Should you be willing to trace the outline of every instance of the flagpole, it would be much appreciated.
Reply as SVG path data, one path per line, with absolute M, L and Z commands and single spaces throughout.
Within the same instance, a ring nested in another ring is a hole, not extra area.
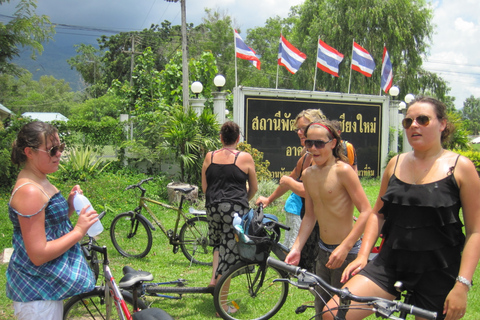
M 236 49 L 236 42 L 235 29 L 234 31 L 234 49 L 235 53 L 234 51 L 235 68 L 235 87 L 238 87 L 237 78 L 237 66 Z
M 317 62 L 319 51 L 319 47 L 320 35 L 319 35 L 317 43 L 317 53 L 315 59 L 315 66 L 314 64 L 315 68 L 314 77 L 313 90 L 311 91 L 315 91 L 316 86 L 316 82 L 317 70 L 318 69 L 317 66 Z
M 380 83 L 380 89 L 379 94 L 381 97 L 382 93 L 382 84 L 381 85 Z M 382 78 L 383 74 L 381 74 L 380 79 L 381 83 L 382 83 Z M 383 61 L 384 63 L 383 58 L 383 54 L 382 57 L 382 70 L 383 68 Z M 384 48 L 386 47 L 386 43 L 384 43 Z
M 277 65 L 276 80 L 276 89 L 278 89 L 278 76 L 279 70 L 278 57 L 278 53 L 277 56 Z M 281 36 L 280 38 L 279 43 L 279 49 L 280 51 L 281 42 L 280 44 L 281 40 Z M 282 33 L 281 31 L 281 35 L 282 37 Z
M 350 94 L 351 79 L 352 75 L 352 71 L 353 59 L 354 43 L 354 38 L 352 41 L 352 49 L 351 62 L 350 73 L 348 89 L 348 94 Z

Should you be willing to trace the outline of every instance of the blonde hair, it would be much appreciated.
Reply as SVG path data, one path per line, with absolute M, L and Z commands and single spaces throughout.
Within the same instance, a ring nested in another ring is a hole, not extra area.
M 299 119 L 303 117 L 307 119 L 309 123 L 318 122 L 324 119 L 326 119 L 326 117 L 321 110 L 322 109 L 308 109 L 301 111 L 297 116 L 294 123 L 297 123 Z

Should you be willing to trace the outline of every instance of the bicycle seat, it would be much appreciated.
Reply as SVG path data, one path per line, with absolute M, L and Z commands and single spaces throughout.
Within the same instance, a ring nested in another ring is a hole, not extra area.
M 157 308 L 150 308 L 135 313 L 132 315 L 132 319 L 135 320 L 174 320 L 174 318 L 166 312 L 164 310 Z
M 151 281 L 153 280 L 153 276 L 150 272 L 144 271 L 138 271 L 126 265 L 123 269 L 124 277 L 120 280 L 119 284 L 118 284 L 120 288 L 127 288 L 135 286 L 135 285 L 144 281 Z
M 181 191 L 182 193 L 187 194 L 194 190 L 196 188 L 192 187 L 174 187 L 172 188 L 176 191 Z

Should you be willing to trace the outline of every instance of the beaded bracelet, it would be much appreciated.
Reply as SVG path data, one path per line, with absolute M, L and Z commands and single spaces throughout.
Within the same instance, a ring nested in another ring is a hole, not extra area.
M 469 290 L 470 290 L 472 286 L 472 282 L 461 276 L 458 276 L 456 279 L 456 281 L 463 284 L 467 286 Z

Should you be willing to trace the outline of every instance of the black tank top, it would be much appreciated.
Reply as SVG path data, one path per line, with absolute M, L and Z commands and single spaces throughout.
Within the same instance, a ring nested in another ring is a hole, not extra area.
M 235 161 L 231 164 L 219 164 L 213 163 L 213 156 L 215 152 L 212 152 L 212 161 L 206 171 L 207 188 L 205 196 L 206 198 L 206 207 L 217 202 L 228 202 L 238 204 L 248 208 L 249 206 L 246 185 L 248 179 L 248 175 L 238 167 L 236 165 L 237 158 L 240 153 L 235 154 Z
M 459 212 L 461 205 L 460 192 L 453 174 L 459 157 L 457 157 L 455 164 L 450 170 L 448 176 L 438 181 L 419 185 L 407 184 L 395 176 L 396 164 L 394 172 L 389 181 L 388 188 L 382 198 L 384 204 L 379 212 L 384 215 L 385 221 L 382 231 L 385 241 L 378 256 L 386 265 L 399 271 L 421 273 L 431 270 L 441 269 L 460 262 L 465 239 L 462 229 L 463 225 L 459 216 Z

